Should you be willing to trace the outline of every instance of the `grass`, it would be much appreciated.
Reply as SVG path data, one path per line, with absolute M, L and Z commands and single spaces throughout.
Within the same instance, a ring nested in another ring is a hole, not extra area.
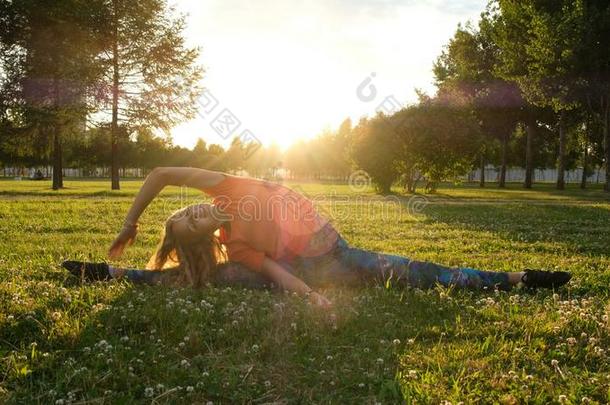
M 604 403 L 610 401 L 610 256 L 610 200 L 599 188 L 583 192 L 573 187 L 560 194 L 547 185 L 526 192 L 513 184 L 506 190 L 465 185 L 441 187 L 435 196 L 397 194 L 385 202 L 369 190 L 351 191 L 347 185 L 291 184 L 316 202 L 352 245 L 452 265 L 509 271 L 531 267 L 570 269 L 575 275 L 569 287 L 556 291 L 461 291 L 438 288 L 427 291 L 369 286 L 357 289 L 334 288 L 322 291 L 336 304 L 332 314 L 322 313 L 293 295 L 215 287 L 201 291 L 135 286 L 120 282 L 79 285 L 58 266 L 63 259 L 102 260 L 141 182 L 125 181 L 120 192 L 109 192 L 107 182 L 66 181 L 67 190 L 50 192 L 48 183 L 4 180 L 0 182 L 0 402 L 15 403 L 302 403 Z M 202 196 L 171 187 L 145 212 L 138 240 L 118 265 L 143 266 L 156 243 L 162 220 L 173 210 Z

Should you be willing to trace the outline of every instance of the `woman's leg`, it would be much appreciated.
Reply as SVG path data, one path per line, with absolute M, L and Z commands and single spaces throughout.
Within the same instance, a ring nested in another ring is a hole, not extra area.
M 157 285 L 161 284 L 174 273 L 180 270 L 176 269 L 154 270 L 130 269 L 115 267 L 110 265 L 109 270 L 111 277 L 117 279 L 126 279 L 131 282 L 137 284 Z
M 253 271 L 238 263 L 228 262 L 219 265 L 217 269 L 212 276 L 210 283 L 215 286 L 230 286 L 257 289 L 263 289 L 272 287 L 270 282 L 263 276 L 259 273 Z M 164 284 L 166 280 L 175 280 L 180 269 L 175 268 L 160 270 L 123 269 L 110 266 L 110 273 L 113 278 L 124 278 L 133 283 L 155 285 Z
M 341 270 L 332 269 L 332 271 L 356 271 L 362 279 L 374 280 L 380 283 L 387 283 L 405 285 L 422 288 L 429 288 L 438 283 L 444 286 L 454 286 L 464 288 L 510 290 L 520 279 L 520 273 L 495 272 L 485 271 L 469 268 L 453 268 L 429 262 L 414 261 L 405 257 L 374 252 L 348 246 L 349 245 L 342 238 L 333 254 L 345 269 Z
M 75 276 L 88 281 L 106 281 L 113 278 L 118 279 L 125 279 L 133 283 L 140 284 L 156 285 L 163 284 L 171 284 L 178 276 L 179 269 L 175 268 L 162 270 L 146 270 L 121 268 L 109 265 L 106 263 L 99 263 L 75 261 L 65 261 L 61 265 Z M 241 264 L 232 262 L 228 262 L 219 265 L 217 269 L 213 274 L 210 280 L 211 284 L 217 286 L 235 286 L 254 289 L 273 288 L 273 285 L 261 274 L 251 270 Z

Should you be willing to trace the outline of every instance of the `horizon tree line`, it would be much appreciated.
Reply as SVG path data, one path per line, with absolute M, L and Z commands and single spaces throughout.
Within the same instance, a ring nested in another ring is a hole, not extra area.
M 185 21 L 163 0 L 128 2 L 124 0 L 60 0 L 50 3 L 40 0 L 0 0 L 1 95 L 0 100 L 0 164 L 29 165 L 53 164 L 53 189 L 62 187 L 61 167 L 110 167 L 112 189 L 119 188 L 119 168 L 131 167 L 150 168 L 159 165 L 186 165 L 231 171 L 245 170 L 258 177 L 281 167 L 295 176 L 315 178 L 347 178 L 354 167 L 367 171 L 379 192 L 388 192 L 397 181 L 412 193 L 422 179 L 427 190 L 433 191 L 439 182 L 458 178 L 478 167 L 481 186 L 485 186 L 485 167 L 491 163 L 499 168 L 499 187 L 505 187 L 508 166 L 525 167 L 524 188 L 532 188 L 534 168 L 557 168 L 557 189 L 565 188 L 565 170 L 582 166 L 581 188 L 594 168 L 606 167 L 605 190 L 610 191 L 610 5 L 602 0 L 560 0 L 553 2 L 538 0 L 491 0 L 476 24 L 460 25 L 432 67 L 437 91 L 432 97 L 418 91 L 418 101 L 389 116 L 383 115 L 360 119 L 354 127 L 348 118 L 337 130 L 326 130 L 313 139 L 298 141 L 283 154 L 275 144 L 250 153 L 256 145 L 244 144 L 236 138 L 226 150 L 218 145 L 207 145 L 201 138 L 192 150 L 173 145 L 170 137 L 154 136 L 195 115 L 197 98 L 201 93 L 202 68 L 197 65 L 198 50 L 185 47 L 183 35 Z

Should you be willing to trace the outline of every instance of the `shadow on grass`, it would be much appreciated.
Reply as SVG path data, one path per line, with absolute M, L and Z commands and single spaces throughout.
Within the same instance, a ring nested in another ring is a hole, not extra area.
M 349 288 L 335 287 L 320 289 L 336 304 L 332 314 L 313 308 L 294 295 L 230 287 L 213 287 L 200 290 L 139 286 L 121 282 L 80 285 L 72 277 L 59 280 L 67 288 L 50 301 L 21 314 L 0 332 L 6 365 L 3 387 L 12 392 L 9 403 L 52 403 L 56 401 L 126 403 L 146 402 L 157 403 L 267 403 L 276 401 L 318 403 L 402 403 L 414 398 L 436 400 L 441 393 L 450 392 L 456 381 L 473 381 L 480 386 L 494 388 L 487 375 L 494 376 L 497 371 L 478 373 L 482 365 L 501 369 L 511 362 L 510 357 L 497 359 L 498 350 L 511 350 L 527 340 L 550 339 L 548 330 L 529 325 L 533 334 L 523 327 L 536 309 L 520 314 L 518 308 L 497 311 L 480 307 L 476 302 L 506 298 L 507 293 L 460 291 L 454 294 L 445 289 L 417 290 L 408 288 L 354 287 Z M 478 392 L 484 399 L 490 392 Z
M 483 205 L 465 204 L 461 205 L 442 205 L 426 207 L 424 223 L 444 223 L 461 229 L 493 232 L 503 239 L 527 243 L 536 242 L 554 242 L 568 245 L 575 252 L 588 255 L 603 256 L 607 255 L 610 244 L 610 209 L 598 206 L 529 205 L 525 204 L 511 205 Z
M 432 196 L 436 196 L 448 198 L 454 198 L 473 199 L 486 198 L 486 194 L 492 198 L 498 200 L 504 199 L 509 202 L 516 199 L 524 199 L 533 201 L 540 200 L 549 200 L 559 202 L 577 202 L 581 201 L 586 202 L 610 202 L 610 193 L 605 192 L 601 184 L 592 184 L 583 190 L 576 184 L 567 184 L 565 190 L 560 190 L 556 189 L 555 185 L 550 183 L 540 183 L 536 184 L 530 189 L 526 189 L 519 183 L 508 183 L 505 188 L 498 187 L 497 184 L 490 184 L 482 188 L 478 186 L 478 183 L 468 183 L 459 185 L 443 184 Z
M 5 197 L 51 197 L 64 198 L 69 197 L 80 198 L 113 197 L 133 197 L 135 193 L 127 191 L 89 191 L 85 192 L 81 191 L 77 188 L 73 189 L 68 187 L 60 190 L 54 191 L 50 189 L 41 190 L 39 189 L 29 191 L 27 190 L 6 190 L 0 191 L 0 196 Z
M 435 291 L 421 292 L 408 289 L 358 288 L 331 288 L 321 290 L 335 302 L 334 312 L 330 314 L 308 305 L 300 298 L 287 294 L 228 287 L 214 287 L 200 290 L 137 286 L 126 283 L 96 283 L 80 287 L 72 277 L 64 282 L 70 301 L 42 304 L 28 313 L 19 314 L 13 323 L 0 332 L 7 367 L 3 385 L 11 393 L 8 402 L 15 403 L 85 401 L 120 403 L 151 401 L 155 403 L 256 402 L 289 401 L 354 403 L 362 400 L 402 403 L 399 360 L 408 339 L 436 340 L 439 332 L 451 327 L 460 311 L 439 304 L 439 295 Z
M 588 205 L 584 206 L 572 205 L 545 205 L 511 204 L 480 205 L 467 203 L 463 204 L 431 205 L 427 207 L 422 222 L 427 225 L 444 224 L 457 231 L 473 231 L 472 235 L 483 234 L 487 232 L 493 233 L 495 237 L 481 236 L 489 239 L 478 241 L 471 241 L 474 246 L 491 243 L 487 250 L 503 249 L 497 242 L 501 241 L 505 244 L 503 255 L 509 249 L 515 249 L 517 254 L 543 253 L 550 256 L 555 256 L 564 263 L 575 265 L 579 272 L 578 277 L 582 279 L 581 292 L 610 294 L 610 274 L 607 267 L 610 242 L 610 210 L 604 206 Z M 575 269 L 565 268 L 570 271 Z

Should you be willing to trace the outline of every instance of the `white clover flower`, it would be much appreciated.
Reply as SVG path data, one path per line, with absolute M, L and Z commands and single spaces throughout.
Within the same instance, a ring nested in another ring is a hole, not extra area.
M 567 396 L 565 395 L 559 395 L 558 400 L 561 403 L 566 403 L 567 401 Z
M 203 377 L 208 377 L 209 375 L 210 374 L 206 371 L 205 370 L 202 374 Z
M 551 360 L 551 365 L 555 367 L 558 366 L 559 363 L 558 360 L 554 359 Z
M 179 345 L 180 348 L 184 348 L 185 347 L 185 343 L 184 342 L 180 342 Z
M 297 324 L 294 322 L 291 323 L 291 328 L 294 330 L 298 329 L 297 328 Z
M 64 404 L 64 400 L 62 399 L 57 399 L 55 402 L 56 405 L 62 405 Z
M 254 351 L 258 351 L 259 349 L 259 345 L 255 344 L 253 345 L 252 346 L 252 350 Z
M 577 342 L 576 338 L 572 337 L 567 338 L 566 340 L 569 345 L 573 345 L 577 343 Z
M 364 388 L 365 386 L 365 384 L 363 383 L 359 383 L 358 386 L 360 388 Z
M 392 341 L 393 345 L 400 345 L 401 342 L 400 339 L 395 339 Z
M 271 386 L 271 382 L 269 380 L 265 380 L 267 381 L 264 381 L 264 386 L 268 388 Z
M 383 364 L 384 360 L 381 358 L 377 358 L 376 361 L 378 364 Z
M 407 342 L 410 346 L 411 345 L 414 344 L 415 340 L 416 339 L 410 338 L 412 339 L 408 339 Z
M 327 355 L 326 358 L 326 360 L 333 360 L 333 356 L 331 355 Z
M 149 398 L 153 396 L 154 394 L 154 389 L 151 387 L 146 387 L 144 393 L 145 397 Z
M 194 387 L 192 386 L 187 386 L 186 389 L 186 391 L 190 393 L 194 391 Z
M 417 371 L 415 370 L 409 370 L 408 373 L 409 378 L 415 378 L 417 375 Z
M 127 342 L 129 341 L 129 337 L 128 336 L 125 336 L 121 337 L 120 341 L 123 342 Z
M 188 368 L 190 365 L 190 363 L 185 359 L 183 359 L 180 364 L 181 364 L 182 367 Z

